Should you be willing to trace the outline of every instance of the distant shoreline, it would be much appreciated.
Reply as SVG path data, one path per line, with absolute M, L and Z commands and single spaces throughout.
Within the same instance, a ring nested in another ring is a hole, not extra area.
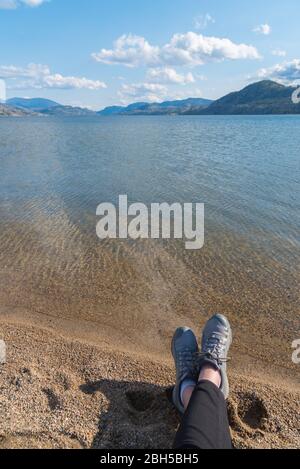
M 95 116 L 129 116 L 192 115 L 289 115 L 300 114 L 300 102 L 293 102 L 292 97 L 298 87 L 285 86 L 276 82 L 268 80 L 264 80 L 250 85 L 240 91 L 231 93 L 215 101 L 201 98 L 190 98 L 182 100 L 168 101 L 160 103 L 150 103 L 144 102 L 131 104 L 127 106 L 111 106 L 99 111 L 93 111 L 89 109 L 69 106 L 65 106 L 53 101 L 41 98 L 26 99 L 24 98 L 13 98 L 8 100 L 5 105 L 0 103 L 0 116 L 6 116 L 13 115 L 20 116 L 31 115 L 72 116 L 76 117 Z

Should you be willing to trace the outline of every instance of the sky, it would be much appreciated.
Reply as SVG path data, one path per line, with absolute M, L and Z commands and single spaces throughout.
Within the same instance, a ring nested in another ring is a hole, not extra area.
M 98 110 L 110 105 L 124 105 L 138 101 L 160 102 L 165 100 L 198 97 L 215 99 L 261 79 L 273 79 L 284 84 L 300 84 L 300 5 L 299 0 L 226 0 L 55 0 L 0 0 L 0 80 L 5 80 L 7 97 L 42 97 L 52 99 L 62 104 L 86 107 Z M 0 99 L 4 97 L 4 88 L 0 81 Z

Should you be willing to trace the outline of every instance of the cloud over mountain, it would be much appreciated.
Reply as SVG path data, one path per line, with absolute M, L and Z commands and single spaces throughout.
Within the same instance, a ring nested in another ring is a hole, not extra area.
M 210 37 L 192 32 L 188 32 L 184 34 L 176 34 L 171 38 L 170 42 L 161 47 L 151 45 L 144 37 L 133 35 L 123 35 L 115 41 L 113 49 L 103 49 L 99 52 L 91 54 L 96 61 L 108 64 L 116 64 L 131 67 L 145 66 L 149 67 L 172 66 L 194 66 L 201 65 L 210 61 L 221 61 L 225 59 L 237 60 L 240 59 L 258 59 L 260 56 L 256 48 L 252 45 L 240 44 L 235 43 L 226 38 Z
M 13 65 L 5 66 L 0 66 L 0 78 L 8 80 L 8 87 L 15 89 L 40 89 L 45 88 L 68 89 L 82 89 L 97 90 L 108 87 L 104 82 L 97 80 L 91 80 L 84 77 L 64 76 L 58 73 L 52 73 L 47 65 L 44 65 L 31 63 L 26 67 L 17 67 Z
M 155 82 L 169 84 L 175 84 L 184 85 L 194 83 L 195 79 L 192 73 L 182 74 L 178 73 L 175 69 L 168 67 L 162 68 L 153 68 L 149 69 L 147 73 L 147 77 L 150 81 Z
M 133 100 L 145 101 L 150 102 L 157 102 L 165 98 L 168 90 L 166 86 L 160 84 L 148 83 L 135 83 L 133 84 L 123 84 L 119 90 L 118 95 L 122 103 L 127 103 Z
M 296 83 L 300 81 L 300 59 L 295 59 L 289 62 L 287 61 L 280 64 L 276 64 L 275 66 L 267 68 L 263 68 L 259 70 L 258 75 L 259 78 L 265 78 L 274 79 L 283 83 L 290 84 Z

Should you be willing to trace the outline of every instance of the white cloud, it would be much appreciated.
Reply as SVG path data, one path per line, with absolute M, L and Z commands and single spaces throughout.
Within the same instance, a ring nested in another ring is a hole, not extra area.
M 49 0 L 21 0 L 22 3 L 26 4 L 26 5 L 31 7 L 35 7 L 39 6 Z
M 0 9 L 5 9 L 9 10 L 17 8 L 23 4 L 30 7 L 37 7 L 50 0 L 0 0 Z
M 282 83 L 287 84 L 297 84 L 300 79 L 300 59 L 294 59 L 293 61 L 287 62 L 283 62 L 282 64 L 278 64 L 272 67 L 268 68 L 263 68 L 258 71 L 258 77 L 265 79 L 274 79 Z
M 105 83 L 101 81 L 97 80 L 91 80 L 84 77 L 80 78 L 71 76 L 63 76 L 60 74 L 55 74 L 51 75 L 46 75 L 42 81 L 41 87 L 45 88 L 51 88 L 74 89 L 81 89 L 98 90 L 107 87 Z
M 209 61 L 229 59 L 235 60 L 240 59 L 256 59 L 260 58 L 259 54 L 256 48 L 250 45 L 242 44 L 237 44 L 226 38 L 210 37 L 192 32 L 182 34 L 176 34 L 171 38 L 170 42 L 161 47 L 151 45 L 145 38 L 139 36 L 129 35 L 124 35 L 114 42 L 114 49 L 103 49 L 97 53 L 93 53 L 92 56 L 96 61 L 108 64 L 113 64 L 124 65 L 129 67 L 146 66 L 150 67 L 169 66 L 194 66 L 201 65 Z
M 50 88 L 65 89 L 82 89 L 97 90 L 102 88 L 106 88 L 106 84 L 104 82 L 97 80 L 91 80 L 84 77 L 64 76 L 57 73 L 53 75 L 47 65 L 35 64 L 33 63 L 24 68 L 12 65 L 8 66 L 0 66 L 0 78 L 5 79 L 9 81 L 9 87 L 12 89 L 25 89 L 29 88 L 34 89 Z
M 147 73 L 147 77 L 150 81 L 155 82 L 169 84 L 175 84 L 184 85 L 194 83 L 195 79 L 192 73 L 183 74 L 179 74 L 175 69 L 168 67 L 160 68 L 149 69 Z
M 234 60 L 239 59 L 256 59 L 260 57 L 257 51 L 254 47 L 243 44 L 235 44 L 230 40 L 225 38 L 209 37 L 190 32 L 185 34 L 175 34 L 172 38 L 169 44 L 164 47 L 162 56 L 164 60 L 176 63 L 183 65 L 200 65 L 210 60 L 217 60 L 230 59 Z
M 31 63 L 26 68 L 18 67 L 13 65 L 5 66 L 6 65 L 0 66 L 0 77 L 8 79 L 25 78 L 31 78 L 48 75 L 50 74 L 50 70 L 48 66 L 44 65 Z
M 118 94 L 122 104 L 128 104 L 134 100 L 150 102 L 158 102 L 163 100 L 167 93 L 167 88 L 162 85 L 153 83 L 149 83 L 145 83 L 127 84 L 123 84 Z
M 266 36 L 271 34 L 272 29 L 270 25 L 266 23 L 257 26 L 253 29 L 253 33 L 254 32 L 258 34 L 266 35 Z
M 0 79 L 0 103 L 6 101 L 6 86 L 5 81 Z
M 285 50 L 280 49 L 276 49 L 272 51 L 272 55 L 275 56 L 282 57 L 286 57 L 287 53 Z
M 129 67 L 136 67 L 142 64 L 147 64 L 152 66 L 159 65 L 159 48 L 151 46 L 143 37 L 128 34 L 130 35 L 123 35 L 114 42 L 114 50 L 109 50 L 103 49 L 98 53 L 93 53 L 92 56 L 96 61 L 108 64 L 122 64 Z
M 203 15 L 198 15 L 194 20 L 194 25 L 196 29 L 200 30 L 204 30 L 210 23 L 213 24 L 215 23 L 215 19 L 208 13 L 207 13 Z

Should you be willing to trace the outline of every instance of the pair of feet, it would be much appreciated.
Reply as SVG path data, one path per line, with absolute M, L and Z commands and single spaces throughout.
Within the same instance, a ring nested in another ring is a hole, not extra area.
M 218 313 L 208 321 L 203 331 L 201 345 L 200 350 L 195 335 L 191 329 L 185 327 L 177 329 L 172 340 L 172 354 L 175 362 L 176 372 L 176 384 L 173 391 L 173 403 L 181 414 L 185 413 L 184 394 L 184 389 L 195 387 L 201 378 L 201 371 L 205 369 L 211 369 L 219 373 L 220 388 L 226 400 L 229 395 L 229 384 L 227 374 L 227 368 L 228 354 L 232 341 L 232 333 L 230 324 L 226 317 Z

